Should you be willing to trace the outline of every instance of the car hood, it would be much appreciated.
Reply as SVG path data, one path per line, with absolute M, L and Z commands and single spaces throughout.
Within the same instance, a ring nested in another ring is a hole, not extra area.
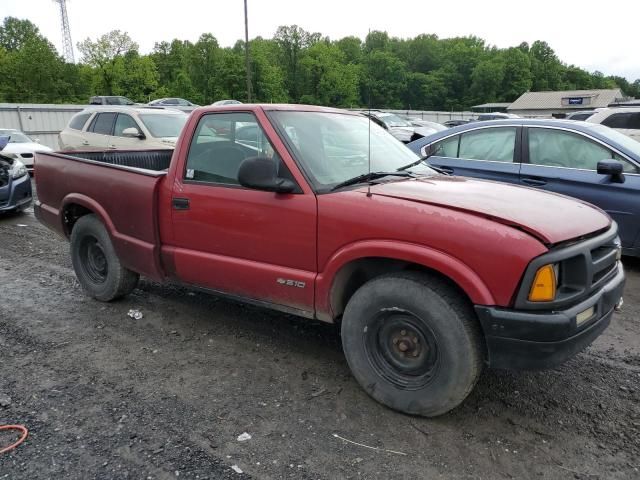
M 484 217 L 503 224 L 512 226 L 531 234 L 545 244 L 550 245 L 582 237 L 607 228 L 611 225 L 611 220 L 603 211 L 585 202 L 560 195 L 530 188 L 488 181 L 451 176 L 438 175 L 431 177 L 421 177 L 375 185 L 371 187 L 371 193 L 397 199 L 404 200 L 454 209 Z
M 45 152 L 49 152 L 53 151 L 51 148 L 36 142 L 26 142 L 22 143 L 10 143 L 1 151 L 4 153 L 24 153 Z

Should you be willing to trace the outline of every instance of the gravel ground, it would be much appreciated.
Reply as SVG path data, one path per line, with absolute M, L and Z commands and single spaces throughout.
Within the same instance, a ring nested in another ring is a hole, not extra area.
M 177 287 L 143 281 L 130 298 L 104 305 L 82 295 L 71 267 L 67 243 L 43 228 L 30 213 L 0 217 L 0 424 L 22 423 L 31 430 L 27 441 L 11 453 L 0 454 L 0 479 L 178 479 L 258 478 L 262 479 L 407 478 L 481 479 L 530 478 L 623 479 L 640 477 L 640 261 L 625 260 L 628 277 L 624 312 L 616 315 L 610 327 L 590 348 L 558 369 L 540 372 L 485 371 L 473 393 L 459 408 L 435 420 L 397 414 L 371 400 L 351 377 L 334 327 L 235 303 Z M 11 443 L 16 436 L 0 431 L 0 447 Z M 139 309 L 145 317 L 135 321 L 126 315 L 130 308 Z M 236 438 L 246 432 L 252 437 L 242 442 Z M 342 439 L 377 448 L 372 450 Z

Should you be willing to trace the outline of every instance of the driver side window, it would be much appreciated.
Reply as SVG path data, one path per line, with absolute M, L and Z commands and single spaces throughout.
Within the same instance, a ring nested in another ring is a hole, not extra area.
M 184 176 L 185 181 L 205 182 L 233 186 L 239 185 L 238 178 L 238 171 L 241 163 L 246 159 L 252 157 L 264 157 L 273 158 L 279 166 L 280 176 L 287 177 L 282 170 L 286 170 L 280 158 L 265 134 L 254 115 L 250 113 L 214 113 L 205 115 L 200 119 L 190 146 Z

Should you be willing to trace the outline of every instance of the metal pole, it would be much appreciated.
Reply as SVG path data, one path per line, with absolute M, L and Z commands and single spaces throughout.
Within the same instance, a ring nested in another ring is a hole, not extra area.
M 250 65 L 249 47 L 248 24 L 247 0 L 244 0 L 245 26 L 245 50 L 246 68 L 247 90 L 247 96 L 248 104 L 252 102 L 251 76 Z

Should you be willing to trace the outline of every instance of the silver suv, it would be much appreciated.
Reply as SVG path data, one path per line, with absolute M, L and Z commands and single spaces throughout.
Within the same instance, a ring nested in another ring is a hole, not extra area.
M 185 113 L 177 110 L 149 107 L 90 107 L 72 117 L 68 125 L 59 135 L 59 145 L 61 150 L 119 149 L 129 150 L 174 148 L 177 139 L 188 117 Z

